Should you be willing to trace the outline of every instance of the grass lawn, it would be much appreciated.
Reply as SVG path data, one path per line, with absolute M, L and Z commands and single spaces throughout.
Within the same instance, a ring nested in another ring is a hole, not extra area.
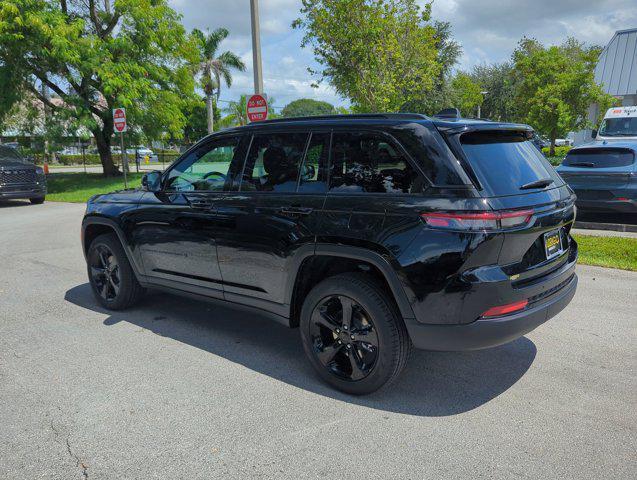
M 124 188 L 124 181 L 123 177 L 111 178 L 104 178 L 102 174 L 82 173 L 52 173 L 47 176 L 47 201 L 74 202 L 81 203 L 85 202 L 93 195 L 100 193 L 107 193 Z M 129 188 L 141 186 L 141 181 L 142 173 L 128 173 L 128 180 Z
M 579 263 L 588 265 L 592 265 L 626 270 L 637 271 L 637 239 L 633 238 L 613 237 L 597 237 L 581 235 L 573 235 L 579 246 Z

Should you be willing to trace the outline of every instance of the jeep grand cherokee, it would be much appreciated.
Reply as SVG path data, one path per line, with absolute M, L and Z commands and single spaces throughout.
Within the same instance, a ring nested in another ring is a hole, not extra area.
M 455 113 L 433 118 L 415 114 L 374 114 L 287 119 L 267 121 L 212 134 L 184 153 L 164 172 L 147 173 L 140 189 L 95 196 L 88 203 L 81 233 L 90 282 L 97 300 L 108 309 L 122 309 L 133 305 L 147 287 L 257 308 L 290 327 L 298 327 L 306 355 L 320 377 L 337 389 L 354 394 L 370 393 L 398 377 L 413 347 L 434 350 L 472 350 L 500 345 L 524 335 L 560 312 L 570 301 L 576 291 L 577 244 L 569 234 L 574 221 L 574 195 L 532 143 L 533 132 L 529 126 L 459 118 Z

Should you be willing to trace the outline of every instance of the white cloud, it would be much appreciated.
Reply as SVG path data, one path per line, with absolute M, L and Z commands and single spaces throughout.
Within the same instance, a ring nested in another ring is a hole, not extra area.
M 637 2 L 633 0 L 507 0 L 433 0 L 432 19 L 450 21 L 454 35 L 464 48 L 458 68 L 469 69 L 477 64 L 502 61 L 509 58 L 518 41 L 524 36 L 533 37 L 546 44 L 560 44 L 570 35 L 589 44 L 605 45 L 616 30 L 637 27 Z M 282 106 L 290 101 L 304 96 L 328 101 L 337 105 L 347 104 L 328 85 L 322 84 L 318 89 L 310 87 L 315 80 L 307 71 L 307 67 L 316 67 L 311 48 L 300 48 L 302 33 L 291 28 L 292 21 L 298 17 L 301 4 L 300 0 L 259 0 L 263 65 L 266 89 L 276 100 L 276 104 Z M 237 98 L 241 93 L 252 93 L 253 85 L 249 0 L 169 0 L 170 4 L 183 15 L 183 21 L 187 29 L 198 28 L 204 30 L 224 26 L 230 30 L 230 37 L 221 45 L 221 50 L 231 50 L 240 55 L 248 68 L 246 72 L 235 72 L 232 88 L 222 89 L 222 98 L 228 100 Z M 422 6 L 430 0 L 417 0 Z

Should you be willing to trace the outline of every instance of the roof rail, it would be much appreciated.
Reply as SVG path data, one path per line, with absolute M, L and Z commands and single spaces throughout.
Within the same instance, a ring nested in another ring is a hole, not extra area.
M 326 120 L 347 120 L 370 119 L 386 119 L 409 120 L 418 120 L 427 119 L 428 117 L 422 114 L 410 113 L 370 113 L 368 114 L 351 114 L 329 115 L 294 117 L 287 117 L 255 122 L 257 124 L 263 124 L 307 121 Z
M 456 120 L 461 118 L 461 114 L 459 110 L 460 109 L 455 108 L 451 107 L 453 108 L 447 108 L 442 110 L 433 116 L 437 118 L 450 119 L 456 119 Z

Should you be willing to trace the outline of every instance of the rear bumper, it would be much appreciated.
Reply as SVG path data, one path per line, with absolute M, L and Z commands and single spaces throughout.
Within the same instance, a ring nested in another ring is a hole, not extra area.
M 576 292 L 578 280 L 577 275 L 573 272 L 568 283 L 557 291 L 536 304 L 519 313 L 488 319 L 480 319 L 468 324 L 443 325 L 423 324 L 414 319 L 405 319 L 406 326 L 410 335 L 412 342 L 416 348 L 427 350 L 450 351 L 463 351 L 483 349 L 500 345 L 512 341 L 533 330 L 556 315 L 568 305 Z M 567 269 L 574 269 L 574 264 Z
M 6 185 L 0 186 L 0 200 L 9 199 L 22 199 L 42 197 L 46 195 L 47 191 L 46 186 L 41 184 L 15 185 Z

